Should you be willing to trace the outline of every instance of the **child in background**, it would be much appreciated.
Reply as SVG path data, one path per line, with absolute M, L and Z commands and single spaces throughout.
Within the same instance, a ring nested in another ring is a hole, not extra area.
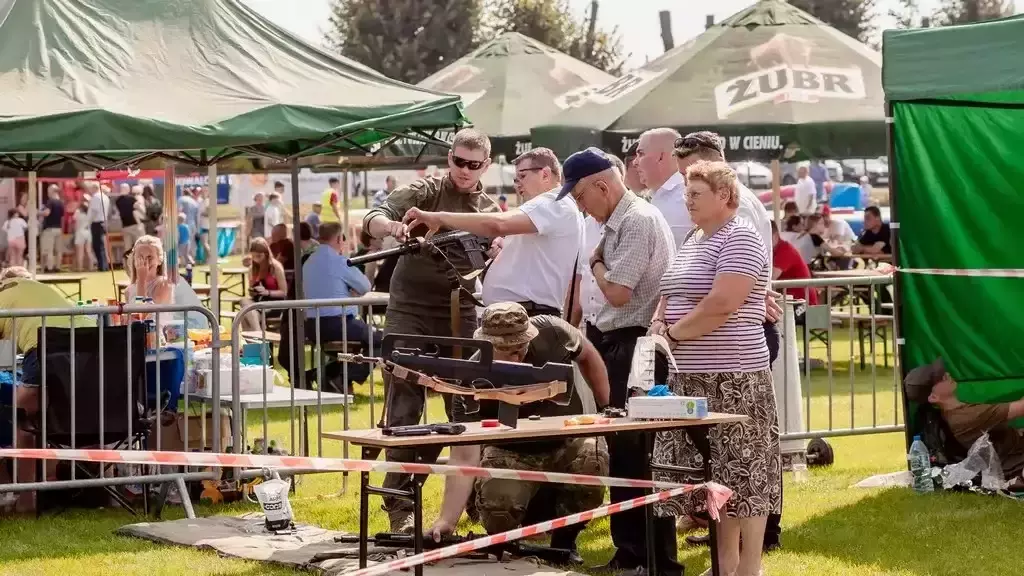
M 190 247 L 191 236 L 189 227 L 186 222 L 188 217 L 183 212 L 178 215 L 178 246 L 177 250 L 179 267 L 185 267 L 191 263 L 191 258 L 189 249 Z
M 88 210 L 89 198 L 87 194 L 82 199 L 77 210 L 76 209 L 73 216 L 74 228 L 74 238 L 76 270 L 80 272 L 88 271 L 92 269 L 94 256 L 90 246 L 91 244 L 91 221 L 88 215 Z
M 7 262 L 8 266 L 23 266 L 25 262 L 24 258 L 24 254 L 26 246 L 25 235 L 27 228 L 27 221 L 22 217 L 17 209 L 10 209 L 7 218 L 2 229 L 6 232 L 7 240 Z

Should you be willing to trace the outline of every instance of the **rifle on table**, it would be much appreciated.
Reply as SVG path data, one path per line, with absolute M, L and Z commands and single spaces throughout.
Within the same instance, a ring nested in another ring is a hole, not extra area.
M 394 376 L 440 392 L 472 396 L 479 400 L 495 400 L 499 402 L 498 421 L 514 429 L 518 422 L 518 407 L 523 404 L 543 400 L 550 400 L 561 405 L 568 405 L 572 399 L 574 370 L 571 364 L 547 363 L 541 366 L 494 360 L 493 344 L 485 340 L 417 335 L 389 334 L 382 341 L 381 358 L 369 358 L 358 355 L 339 355 L 339 359 L 350 362 L 371 362 L 380 364 Z M 441 347 L 465 348 L 478 351 L 469 359 L 441 356 Z
M 563 566 L 571 563 L 573 551 L 565 549 L 534 545 L 518 541 L 502 543 L 477 551 L 487 554 L 494 554 L 500 559 L 503 553 L 507 552 L 514 557 L 535 557 L 546 564 Z M 368 539 L 369 543 L 384 548 L 413 549 L 415 544 L 415 536 L 411 534 L 399 533 L 379 533 Z M 429 550 L 442 548 L 471 541 L 480 537 L 470 533 L 466 536 L 444 535 L 438 542 L 429 537 L 422 537 L 422 546 L 424 550 Z M 359 543 L 359 536 L 344 535 L 335 538 L 335 542 L 350 544 Z
M 490 248 L 490 239 L 484 238 L 465 231 L 452 231 L 436 234 L 429 239 L 413 238 L 406 241 L 399 246 L 370 253 L 348 259 L 348 263 L 350 267 L 386 259 L 390 257 L 416 253 L 428 248 L 432 247 L 440 251 L 445 248 L 460 246 L 464 249 L 474 270 L 482 270 L 486 264 L 486 253 Z

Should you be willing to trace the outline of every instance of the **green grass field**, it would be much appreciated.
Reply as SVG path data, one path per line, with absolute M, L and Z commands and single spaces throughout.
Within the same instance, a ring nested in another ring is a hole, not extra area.
M 783 521 L 783 549 L 765 557 L 765 574 L 788 576 L 929 576 L 970 574 L 1017 575 L 1020 569 L 1020 503 L 998 498 L 953 494 L 918 496 L 906 489 L 865 490 L 849 486 L 871 475 L 896 471 L 904 466 L 903 434 L 882 434 L 831 439 L 836 459 L 834 466 L 810 470 L 809 480 L 798 484 L 787 472 Z M 292 574 L 296 572 L 258 563 L 224 559 L 208 551 L 158 545 L 113 535 L 115 528 L 139 520 L 118 509 L 67 512 L 38 519 L 3 519 L 0 524 L 0 575 L 168 575 L 179 576 Z M 834 334 L 831 397 L 827 370 L 814 370 L 810 386 L 811 429 L 844 428 L 854 426 L 889 425 L 902 419 L 891 368 L 883 368 L 880 349 L 874 384 L 870 369 L 849 374 L 850 348 L 847 334 L 839 329 Z M 353 475 L 345 492 L 341 474 L 304 476 L 292 501 L 297 520 L 331 529 L 353 531 L 357 528 L 358 478 Z M 612 553 L 606 519 L 591 524 L 581 537 L 581 552 L 590 566 L 606 561 Z M 287 448 L 291 440 L 287 409 L 269 411 L 268 436 Z M 370 426 L 368 384 L 356 389 L 357 399 L 349 411 L 352 428 Z M 679 552 L 689 574 L 698 574 L 710 564 L 707 550 L 684 548 Z M 428 523 L 439 509 L 442 480 L 434 477 L 426 484 L 425 512 Z M 216 507 L 198 506 L 199 515 L 235 514 L 258 509 L 249 503 Z M 342 409 L 323 410 L 321 424 L 325 431 L 342 428 Z M 263 435 L 262 412 L 249 412 L 247 426 L 250 440 Z M 85 288 L 90 295 L 110 289 L 110 276 L 93 275 Z M 431 420 L 443 420 L 443 405 L 434 397 L 427 406 Z M 340 456 L 343 450 L 339 442 L 323 441 L 323 455 Z M 386 529 L 385 514 L 372 513 L 371 530 Z M 811 352 L 815 358 L 825 358 L 825 349 L 819 342 Z M 165 517 L 181 517 L 180 508 L 165 510 Z M 379 385 L 375 390 L 377 415 L 382 403 Z M 315 408 L 310 415 L 313 433 L 318 426 Z M 319 450 L 314 436 L 310 442 L 314 454 Z

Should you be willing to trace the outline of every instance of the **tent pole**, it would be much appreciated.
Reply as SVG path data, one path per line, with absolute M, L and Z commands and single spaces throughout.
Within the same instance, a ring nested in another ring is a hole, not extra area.
M 349 170 L 342 173 L 342 195 L 343 217 L 343 230 L 349 244 L 353 241 L 349 226 L 349 194 L 350 174 Z
M 28 226 L 29 230 L 28 247 L 28 268 L 32 278 L 36 278 L 37 264 L 37 246 L 39 230 L 38 215 L 38 205 L 39 197 L 38 192 L 37 173 L 35 170 L 28 172 Z
M 218 281 L 219 258 L 218 225 L 217 213 L 218 199 L 217 166 L 215 162 L 208 166 L 207 183 L 208 218 L 209 229 L 207 242 L 211 245 L 207 255 L 209 269 L 210 297 L 210 306 L 214 317 L 219 319 L 220 305 Z
M 773 219 L 780 230 L 782 229 L 780 218 L 781 208 L 781 194 L 780 181 L 781 169 L 779 159 L 773 159 L 771 163 L 772 181 L 772 193 L 773 215 Z
M 299 168 L 297 158 L 290 161 L 291 180 L 293 239 L 293 256 L 294 266 L 293 279 L 295 300 L 304 300 L 303 294 L 302 271 L 302 253 L 300 233 L 301 219 L 301 211 L 299 189 Z M 292 361 L 297 372 L 289 377 L 297 379 L 298 389 L 305 389 L 305 335 L 304 330 L 305 310 L 300 308 L 295 310 L 291 335 L 295 336 L 295 341 L 289 341 L 291 348 L 288 353 L 293 355 Z M 302 430 L 302 446 L 307 446 L 306 441 L 308 430 Z M 309 455 L 304 450 L 302 454 Z M 296 382 L 291 382 L 294 387 Z
M 165 266 L 168 278 L 172 285 L 176 285 L 178 277 L 178 260 L 177 247 L 179 241 L 178 237 L 177 217 L 178 213 L 175 177 L 175 162 L 165 158 L 164 163 L 163 213 L 164 235 L 163 241 L 166 261 Z
M 898 376 L 898 382 L 903 382 L 905 375 L 905 345 L 903 341 L 902 288 L 901 276 L 898 271 L 901 264 L 899 254 L 900 220 L 898 214 L 898 169 L 895 150 L 895 126 L 892 102 L 886 99 L 886 121 L 887 151 L 889 163 L 889 196 L 892 263 L 895 270 L 893 274 L 893 301 L 894 357 L 896 365 L 893 370 Z M 913 435 L 913 427 L 910 416 L 909 402 L 904 394 L 903 401 L 906 445 L 909 449 Z

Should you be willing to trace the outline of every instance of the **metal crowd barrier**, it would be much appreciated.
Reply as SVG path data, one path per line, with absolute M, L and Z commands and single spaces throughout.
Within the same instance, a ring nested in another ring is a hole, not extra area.
M 109 357 L 104 326 L 111 326 L 111 315 L 145 314 L 154 316 L 153 329 L 160 335 L 171 314 L 181 314 L 182 328 L 187 334 L 190 313 L 200 314 L 206 318 L 212 330 L 211 355 L 215 366 L 219 361 L 220 342 L 218 336 L 219 326 L 211 311 L 199 306 L 151 305 L 127 305 L 123 306 L 96 306 L 59 309 L 0 310 L 0 319 L 10 319 L 11 362 L 0 366 L 0 370 L 10 370 L 16 384 L 12 386 L 11 429 L 13 447 L 49 447 L 52 439 L 48 410 L 50 389 L 65 383 L 50 379 L 47 347 L 49 343 L 48 330 L 58 329 L 48 325 L 48 318 L 67 317 L 69 342 L 68 356 L 70 375 L 67 383 L 69 422 L 53 424 L 58 428 L 69 426 L 70 430 L 59 436 L 67 438 L 72 449 L 77 447 L 80 429 L 77 421 L 79 406 L 94 402 L 98 409 L 98 440 L 108 439 L 107 391 L 109 385 L 105 368 Z M 0 484 L 0 493 L 130 485 L 175 484 L 189 518 L 194 516 L 184 482 L 219 478 L 219 472 L 164 471 L 162 466 L 151 467 L 148 473 L 111 477 L 102 465 L 97 477 L 79 478 L 79 465 L 70 465 L 70 480 L 47 481 L 47 462 L 43 461 L 36 471 L 40 477 L 31 482 L 19 482 L 19 459 L 11 462 L 11 483 Z M 135 388 L 140 383 L 133 381 L 133 337 L 129 331 L 126 339 L 127 350 L 113 350 L 113 354 L 126 359 L 125 381 L 127 433 L 117 444 L 126 448 L 138 447 L 143 442 L 157 450 L 162 450 L 164 412 L 160 364 L 168 350 L 162 349 L 143 354 L 146 363 L 155 362 L 155 392 L 151 405 L 148 398 L 134 398 Z M 25 385 L 18 379 L 18 322 L 26 318 L 40 318 L 41 324 L 37 349 L 41 382 L 38 387 L 38 413 L 32 423 L 35 427 L 29 431 L 35 436 L 34 446 L 19 445 L 19 404 L 17 390 Z M 95 343 L 98 371 L 96 380 L 78 382 L 76 349 L 92 348 Z M 207 447 L 206 414 L 201 415 L 200 447 L 189 446 L 189 413 L 190 395 L 188 386 L 181 386 L 185 410 L 181 436 L 185 451 Z M 210 384 L 212 397 L 220 395 L 220 374 L 214 370 Z M 185 378 L 190 373 L 191 356 L 186 343 L 183 347 Z M 216 452 L 222 451 L 221 436 L 215 429 L 210 447 Z M 126 499 L 120 499 L 112 492 L 114 499 L 130 508 Z M 142 382 L 142 389 L 148 397 L 148 382 Z M 100 328 L 95 332 L 83 333 L 93 325 Z M 89 342 L 95 333 L 97 342 Z M 144 367 L 142 379 L 146 379 Z
M 262 409 L 263 451 L 268 451 L 270 408 L 288 408 L 289 432 L 289 453 L 310 456 L 308 408 L 316 407 L 316 437 L 317 455 L 323 455 L 323 406 L 328 405 L 342 405 L 342 429 L 350 429 L 350 403 L 354 398 L 349 387 L 349 362 L 341 362 L 341 395 L 324 391 L 325 344 L 334 344 L 332 351 L 347 351 L 350 345 L 347 324 L 342 321 L 342 341 L 324 342 L 321 330 L 322 308 L 356 306 L 366 311 L 365 320 L 371 335 L 376 328 L 375 309 L 382 310 L 389 304 L 386 295 L 332 299 L 255 302 L 245 306 L 237 314 L 231 331 L 232 364 L 231 402 L 233 419 L 232 428 L 233 446 L 247 446 L 245 413 L 254 406 Z M 261 393 L 246 396 L 240 393 L 243 318 L 250 313 L 259 314 L 260 337 L 251 339 L 270 345 L 274 339 L 268 336 L 267 312 L 282 312 L 279 346 L 289 345 L 287 370 L 291 380 L 285 397 L 268 392 L 266 384 L 275 361 L 274 357 L 262 364 Z M 367 427 L 375 427 L 375 372 L 371 369 L 369 375 L 369 403 L 370 421 Z M 314 366 L 299 366 L 295 353 L 301 354 L 304 361 L 308 344 Z M 311 390 L 305 381 L 306 370 L 316 370 L 316 390 Z M 378 354 L 371 337 L 362 353 L 369 358 Z M 261 470 L 242 471 L 242 477 L 260 476 Z M 349 446 L 347 442 L 342 445 L 343 457 L 349 458 Z M 305 333 L 306 322 L 312 322 L 313 334 Z M 286 340 L 284 330 L 289 327 L 293 330 Z M 347 490 L 347 472 L 343 481 L 343 491 Z
M 772 286 L 779 293 L 798 288 L 802 298 L 787 295 L 783 313 L 780 355 L 775 364 L 777 372 L 781 363 L 782 383 L 776 378 L 776 397 L 782 399 L 779 409 L 781 439 L 785 441 L 894 432 L 904 430 L 904 421 L 901 417 L 900 385 L 896 333 L 896 318 L 891 304 L 883 304 L 880 291 L 887 290 L 892 283 L 891 275 L 775 281 Z M 835 369 L 834 346 L 837 342 L 834 337 L 848 330 L 849 346 L 848 383 L 842 382 L 844 375 Z M 870 420 L 857 414 L 858 396 L 868 393 L 857 381 L 858 372 L 870 374 Z M 892 419 L 880 418 L 879 392 L 892 392 Z M 812 357 L 815 340 L 826 345 L 824 366 L 814 369 Z M 822 406 L 812 407 L 812 400 L 823 387 L 827 387 L 827 418 L 822 417 Z M 879 382 L 879 361 L 888 366 L 890 352 L 892 356 L 892 378 L 889 384 Z M 849 419 L 837 418 L 833 411 L 840 401 L 849 401 Z M 816 307 L 806 305 L 811 289 L 817 289 L 823 299 Z M 791 396 L 795 375 L 801 391 L 800 402 L 793 404 Z M 791 347 L 796 339 L 797 356 L 802 366 L 794 365 Z M 880 328 L 883 328 L 882 357 L 877 351 Z M 802 337 L 787 338 L 786 330 L 794 330 Z M 823 369 L 827 380 L 824 385 L 820 382 Z

